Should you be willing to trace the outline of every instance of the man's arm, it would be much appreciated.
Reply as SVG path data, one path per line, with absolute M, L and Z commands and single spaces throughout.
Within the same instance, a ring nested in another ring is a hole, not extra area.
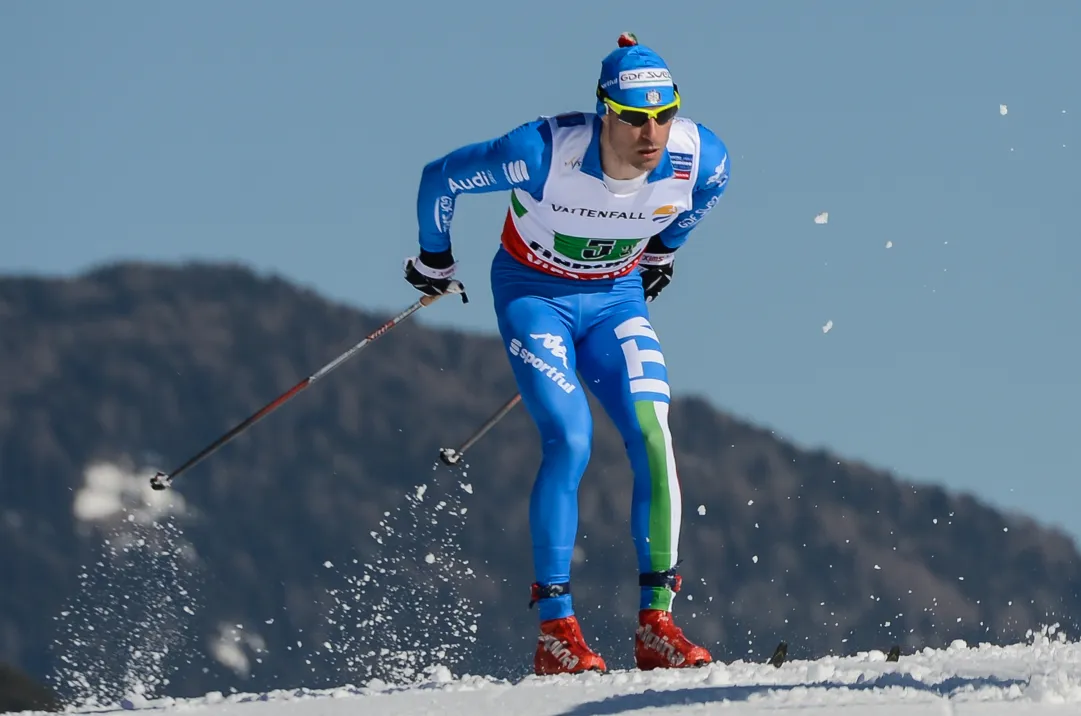
M 656 235 L 648 242 L 640 261 L 643 285 L 647 301 L 651 301 L 672 281 L 674 254 L 685 243 L 691 230 L 706 216 L 719 200 L 728 184 L 730 165 L 726 145 L 710 130 L 699 123 L 700 147 L 699 171 L 692 193 L 692 206 Z
M 417 199 L 417 214 L 422 262 L 428 259 L 446 262 L 451 252 L 450 228 L 457 196 L 464 193 L 484 193 L 509 190 L 516 187 L 539 196 L 547 177 L 551 158 L 551 132 L 547 121 L 542 118 L 521 125 L 498 138 L 464 146 L 427 164 L 423 169 Z
M 647 246 L 646 253 L 667 254 L 669 262 L 673 253 L 685 243 L 691 230 L 704 218 L 717 203 L 727 187 L 730 170 L 730 162 L 726 146 L 712 131 L 700 124 L 698 126 L 700 137 L 700 158 L 698 174 L 692 196 L 692 207 L 680 215 L 651 241 L 653 252 Z

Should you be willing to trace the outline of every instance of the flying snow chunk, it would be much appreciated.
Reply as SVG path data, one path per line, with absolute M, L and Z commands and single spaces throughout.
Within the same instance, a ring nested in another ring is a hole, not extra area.
M 828 221 L 828 212 L 822 212 L 816 216 L 814 220 L 816 224 L 826 224 Z
M 829 332 L 832 328 L 833 324 L 832 320 L 828 320 L 826 324 L 822 327 L 822 331 L 824 334 Z
M 699 505 L 697 510 L 699 515 L 704 515 L 706 512 L 706 507 L 703 505 Z
M 1008 110 L 1007 105 L 1003 104 L 999 104 L 999 109 L 1000 115 L 1004 116 L 1007 114 Z
M 893 244 L 893 242 L 891 241 L 887 241 L 885 246 L 886 246 L 887 249 L 892 248 Z
M 175 492 L 166 493 L 153 490 L 145 479 L 130 468 L 110 463 L 94 463 L 85 467 L 84 482 L 75 494 L 72 506 L 75 518 L 85 523 L 107 524 L 124 520 L 145 525 L 153 523 L 162 517 L 186 512 L 185 501 Z

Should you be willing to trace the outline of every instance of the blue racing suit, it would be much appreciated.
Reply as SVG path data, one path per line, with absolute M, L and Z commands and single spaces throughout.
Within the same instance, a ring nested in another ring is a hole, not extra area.
M 541 621 L 574 614 L 569 587 L 571 562 L 578 526 L 577 489 L 591 452 L 592 420 L 583 387 L 588 386 L 621 431 L 633 472 L 631 529 L 640 571 L 641 609 L 671 609 L 682 510 L 680 489 L 667 418 L 670 399 L 666 367 L 657 334 L 650 323 L 638 265 L 667 262 L 726 189 L 730 162 L 724 143 L 707 128 L 688 119 L 676 117 L 661 162 L 637 186 L 625 187 L 602 174 L 599 143 L 601 119 L 594 113 L 572 113 L 528 122 L 493 140 L 463 146 L 426 165 L 420 183 L 417 207 L 420 247 L 430 253 L 450 250 L 450 226 L 458 194 L 510 191 L 510 199 L 501 239 L 490 270 L 498 327 L 525 405 L 539 430 L 543 457 L 532 489 L 529 515 L 535 571 Z

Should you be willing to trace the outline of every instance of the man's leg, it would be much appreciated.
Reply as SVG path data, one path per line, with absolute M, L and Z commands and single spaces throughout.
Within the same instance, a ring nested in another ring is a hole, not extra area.
M 534 657 L 534 672 L 539 675 L 606 670 L 604 659 L 588 647 L 573 609 L 570 588 L 570 567 L 578 526 L 578 486 L 589 459 L 592 436 L 592 423 L 587 398 L 576 375 L 575 337 L 579 317 L 577 287 L 523 266 L 500 248 L 493 259 L 491 276 L 496 319 L 522 398 L 541 435 L 542 459 L 531 493 L 529 515 L 536 581 L 531 586 L 531 605 L 538 605 L 539 631 Z
M 640 624 L 635 643 L 636 662 L 641 669 L 693 665 L 710 661 L 709 651 L 688 641 L 671 620 L 672 600 L 680 585 L 676 570 L 682 511 L 682 496 L 668 423 L 670 396 L 667 370 L 658 338 L 650 323 L 645 302 L 632 296 L 610 304 L 600 311 L 587 337 L 578 345 L 579 370 L 622 434 L 633 471 L 631 528 L 638 559 L 640 592 Z
M 580 369 L 590 388 L 597 396 L 623 436 L 634 476 L 631 513 L 631 527 L 641 575 L 671 571 L 677 561 L 682 512 L 682 498 L 667 419 L 670 396 L 667 371 L 659 341 L 644 311 L 633 302 L 625 302 L 616 307 L 594 326 L 588 337 L 580 346 Z M 673 595 L 669 589 L 643 586 L 639 608 L 670 609 Z
M 556 300 L 538 296 L 521 296 L 500 304 L 497 309 L 498 324 L 525 406 L 538 427 L 542 448 L 542 460 L 532 489 L 529 513 L 536 581 L 545 598 L 537 602 L 541 622 L 573 615 L 572 598 L 569 592 L 570 568 L 578 524 L 578 487 L 590 455 L 592 426 L 587 399 L 575 374 L 575 350 L 570 328 L 570 316 Z

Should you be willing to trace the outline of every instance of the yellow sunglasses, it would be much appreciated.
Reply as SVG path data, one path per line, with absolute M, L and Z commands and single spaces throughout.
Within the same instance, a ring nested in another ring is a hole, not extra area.
M 644 126 L 650 118 L 655 119 L 658 124 L 663 125 L 668 123 L 677 113 L 681 103 L 680 96 L 677 89 L 675 93 L 675 100 L 668 104 L 652 108 L 631 107 L 617 103 L 605 94 L 601 99 L 615 114 L 619 120 L 629 125 L 636 127 Z

